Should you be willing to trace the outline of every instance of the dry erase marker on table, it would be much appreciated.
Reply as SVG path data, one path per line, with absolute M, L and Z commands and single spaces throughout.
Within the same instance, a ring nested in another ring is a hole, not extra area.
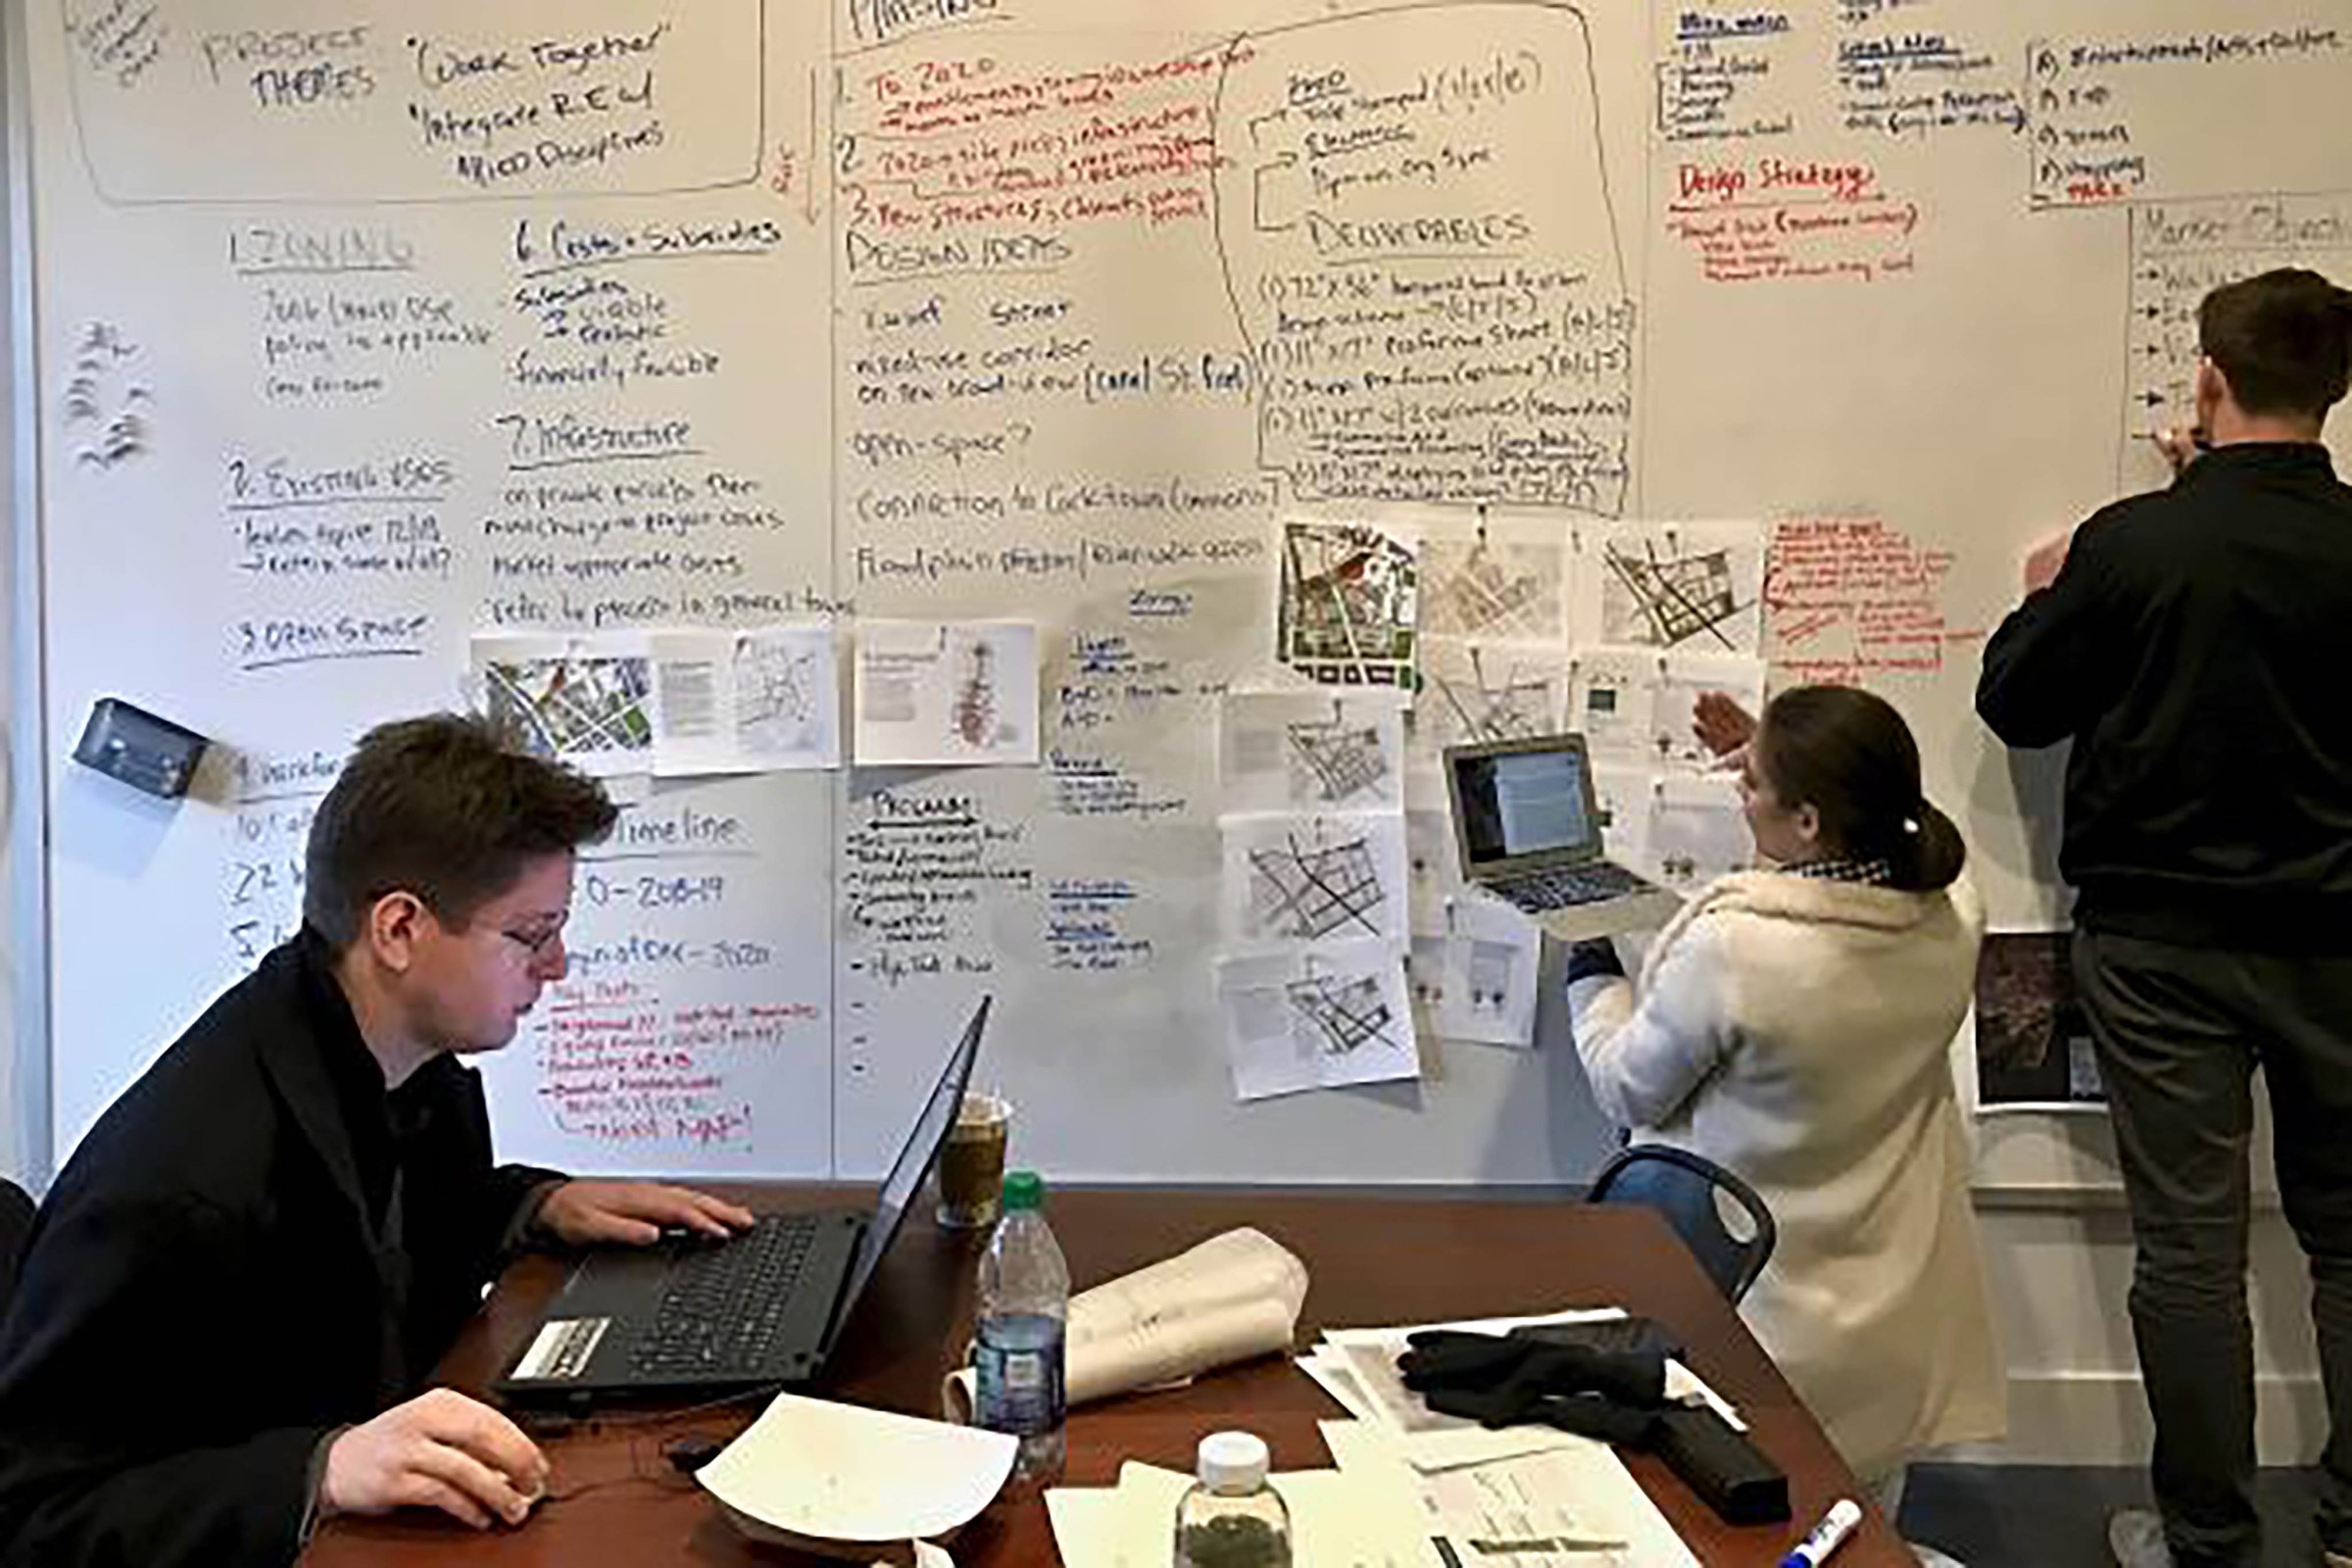
M 1782 1559 L 1779 1568 L 1820 1568 L 1852 1532 L 1862 1517 L 1860 1507 L 1851 1500 L 1841 1499 L 1835 1503 L 1813 1531 Z

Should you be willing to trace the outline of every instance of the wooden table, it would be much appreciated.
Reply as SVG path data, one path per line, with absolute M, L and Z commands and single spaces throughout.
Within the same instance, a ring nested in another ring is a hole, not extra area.
M 1686 1340 L 1695 1370 L 1743 1411 L 1755 1440 L 1789 1475 L 1796 1517 L 1788 1527 L 1730 1529 L 1656 1460 L 1632 1454 L 1628 1465 L 1703 1563 L 1767 1568 L 1841 1495 L 1865 1501 L 1866 1522 L 1838 1554 L 1835 1568 L 1911 1568 L 1912 1562 L 1788 1386 L 1665 1225 L 1646 1210 L 1433 1196 L 1098 1190 L 1053 1192 L 1046 1207 L 1079 1289 L 1166 1256 L 1227 1228 L 1253 1224 L 1298 1252 L 1311 1273 L 1299 1344 L 1321 1329 L 1543 1312 L 1577 1305 L 1616 1304 L 1662 1319 Z M 663 1459 L 662 1445 L 683 1433 L 731 1438 L 755 1413 L 749 1406 L 671 1418 L 640 1412 L 537 1435 L 553 1461 L 551 1496 L 521 1529 L 478 1535 L 429 1514 L 330 1522 L 304 1560 L 320 1568 L 401 1564 L 611 1565 L 812 1563 L 818 1560 L 753 1546 L 721 1519 L 713 1502 Z M 1244 1426 L 1267 1438 L 1279 1469 L 1329 1465 L 1315 1423 L 1345 1414 L 1306 1376 L 1279 1357 L 1204 1377 L 1193 1387 L 1083 1406 L 1070 1419 L 1067 1481 L 1108 1486 L 1128 1458 L 1188 1470 L 1199 1437 L 1219 1427 Z M 936 1416 L 941 1373 L 968 1330 L 975 1241 L 936 1229 L 921 1212 L 910 1216 L 827 1371 L 823 1392 L 868 1405 Z M 532 1256 L 514 1266 L 441 1367 L 441 1382 L 478 1392 L 506 1363 L 564 1276 L 560 1260 Z M 1043 1502 L 1032 1499 L 996 1507 L 955 1544 L 958 1565 L 1053 1565 L 1057 1561 Z M 841 1189 L 720 1188 L 757 1207 L 852 1200 Z

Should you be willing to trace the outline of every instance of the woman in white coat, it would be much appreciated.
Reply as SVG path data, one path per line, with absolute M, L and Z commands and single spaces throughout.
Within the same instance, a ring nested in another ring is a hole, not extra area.
M 1917 745 L 1892 707 L 1859 690 L 1816 686 L 1787 690 L 1767 707 L 1760 728 L 1725 697 L 1701 703 L 1700 735 L 1721 753 L 1744 747 L 1740 784 L 1760 868 L 1723 877 L 1697 894 L 1650 945 L 1637 980 L 1626 979 L 1606 944 L 1578 944 L 1568 966 L 1574 1036 L 1601 1109 L 1642 1141 L 1680 1146 L 1728 1167 L 1762 1195 L 1778 1224 L 1776 1251 L 1740 1307 L 1743 1318 L 1890 1516 L 1910 1458 L 1937 1445 L 1998 1437 L 2005 1426 L 2004 1389 L 1968 1195 L 1968 1157 L 1948 1051 L 1971 1002 L 1983 908 L 1961 874 L 1966 851 L 1952 822 L 1923 798 Z

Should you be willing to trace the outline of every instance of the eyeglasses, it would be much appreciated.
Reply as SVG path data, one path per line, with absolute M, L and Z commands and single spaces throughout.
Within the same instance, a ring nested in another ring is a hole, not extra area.
M 533 959 L 541 957 L 564 934 L 564 921 L 558 920 L 528 929 L 501 928 L 500 935 L 523 949 L 526 955 Z

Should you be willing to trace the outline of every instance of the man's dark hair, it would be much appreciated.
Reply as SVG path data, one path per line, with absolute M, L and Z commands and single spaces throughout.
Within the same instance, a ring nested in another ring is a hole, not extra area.
M 2250 415 L 2321 417 L 2345 395 L 2352 376 L 2352 295 L 2314 270 L 2278 268 L 2212 290 L 2202 301 L 2197 314 L 2201 352 L 2220 368 L 2238 407 Z
M 566 766 L 519 751 L 493 724 L 475 717 L 446 713 L 383 723 L 365 735 L 318 810 L 308 839 L 304 918 L 339 953 L 351 946 L 373 903 L 394 890 L 412 892 L 446 925 L 462 929 L 481 906 L 508 889 L 533 859 L 603 839 L 618 812 L 599 784 Z
M 1878 696 L 1846 686 L 1811 685 L 1785 690 L 1768 704 L 1754 741 L 1755 763 L 1786 808 L 1810 804 L 1819 814 L 1825 848 L 1836 857 L 1888 861 L 1896 888 L 1931 892 L 1953 883 L 1966 861 L 1966 848 L 1954 823 L 1923 796 L 1921 760 L 1914 737 L 1898 711 Z

